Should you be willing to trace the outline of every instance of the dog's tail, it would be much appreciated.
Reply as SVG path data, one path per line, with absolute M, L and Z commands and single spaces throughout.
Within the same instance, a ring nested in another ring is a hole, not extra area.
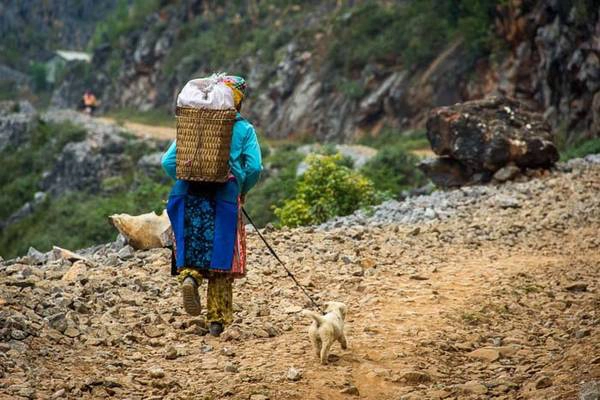
M 302 315 L 311 317 L 316 323 L 318 327 L 319 326 L 324 322 L 324 321 L 323 317 L 320 314 L 313 311 L 307 310 L 302 310 Z

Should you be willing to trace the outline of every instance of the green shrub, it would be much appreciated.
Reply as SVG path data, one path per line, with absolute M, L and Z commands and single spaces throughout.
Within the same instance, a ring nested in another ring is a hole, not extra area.
M 426 137 L 425 131 L 421 130 L 411 130 L 403 132 L 394 129 L 386 128 L 383 129 L 376 135 L 367 134 L 359 139 L 358 143 L 363 145 L 380 149 L 392 146 L 400 146 L 406 151 L 422 149 L 431 147 Z
M 345 166 L 339 164 L 343 158 L 339 155 L 331 156 L 309 156 L 308 160 L 309 168 L 297 183 L 294 197 L 286 200 L 281 207 L 275 208 L 275 213 L 282 225 L 293 227 L 303 225 L 322 223 L 333 217 L 347 215 L 360 208 L 376 204 L 381 198 L 370 181 L 358 173 Z
M 594 138 L 580 142 L 575 145 L 569 146 L 561 152 L 561 161 L 566 161 L 573 158 L 580 158 L 590 154 L 600 154 L 600 138 Z
M 334 69 L 340 70 L 347 76 L 360 69 L 369 63 L 381 63 L 392 65 L 400 63 L 407 67 L 426 64 L 432 60 L 442 49 L 459 36 L 463 36 L 472 54 L 478 54 L 489 50 L 491 43 L 491 30 L 496 6 L 500 0 L 466 0 L 462 1 L 448 0 L 420 0 L 402 2 L 398 4 L 384 4 L 374 1 L 366 1 L 356 6 L 342 9 L 334 20 L 328 55 Z
M 119 0 L 114 12 L 102 22 L 97 24 L 90 43 L 90 48 L 92 49 L 102 43 L 107 42 L 115 47 L 117 41 L 128 33 L 142 26 L 147 16 L 154 12 L 159 10 L 161 4 L 161 0 L 135 0 L 131 1 L 125 0 Z
M 425 177 L 416 166 L 419 160 L 417 157 L 409 153 L 400 145 L 386 147 L 380 150 L 378 154 L 364 165 L 361 171 L 364 176 L 371 180 L 377 189 L 388 193 L 396 197 L 404 190 L 414 188 L 423 185 L 426 181 Z

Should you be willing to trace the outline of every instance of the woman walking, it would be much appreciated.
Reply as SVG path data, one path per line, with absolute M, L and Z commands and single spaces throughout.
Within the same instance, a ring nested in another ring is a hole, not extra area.
M 245 234 L 241 214 L 241 208 L 247 193 L 257 182 L 262 169 L 260 149 L 254 127 L 239 114 L 246 94 L 246 83 L 243 78 L 235 76 L 225 76 L 220 79 L 231 89 L 237 114 L 232 133 L 229 161 L 230 172 L 228 181 L 224 183 L 211 183 L 177 180 L 176 175 L 176 141 L 172 144 L 162 158 L 162 165 L 168 176 L 176 180 L 169 196 L 167 207 L 175 238 L 175 256 L 178 276 L 180 281 L 184 309 L 191 315 L 199 315 L 201 310 L 200 298 L 198 288 L 204 280 L 208 280 L 207 299 L 207 320 L 210 334 L 219 337 L 225 326 L 233 321 L 232 300 L 232 280 L 245 275 Z

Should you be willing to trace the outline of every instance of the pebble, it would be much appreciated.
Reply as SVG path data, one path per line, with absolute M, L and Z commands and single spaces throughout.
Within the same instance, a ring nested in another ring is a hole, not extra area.
M 225 372 L 236 373 L 238 372 L 238 366 L 231 362 L 227 362 L 224 368 L 224 370 Z
M 566 290 L 572 292 L 586 292 L 588 287 L 587 283 L 583 282 L 576 282 L 574 283 L 569 285 L 565 287 Z
M 475 381 L 470 381 L 463 384 L 460 384 L 456 386 L 459 390 L 466 394 L 485 394 L 488 392 L 488 388 L 486 386 L 479 382 Z
M 149 374 L 151 378 L 160 379 L 158 378 L 163 378 L 165 375 L 165 373 L 163 369 L 159 367 L 154 367 L 149 369 Z
M 178 353 L 176 348 L 172 346 L 169 346 L 165 351 L 165 359 L 169 360 L 173 360 L 177 358 L 178 357 Z
M 340 393 L 345 394 L 356 396 L 359 396 L 360 394 L 358 389 L 354 384 L 350 383 L 351 384 L 346 385 L 346 387 L 341 390 L 340 389 Z
M 297 381 L 301 379 L 302 377 L 302 372 L 299 370 L 293 367 L 290 367 L 288 371 L 286 376 L 287 380 L 292 381 Z
M 400 380 L 404 381 L 409 384 L 414 385 L 430 382 L 432 380 L 430 375 L 424 372 L 418 371 L 409 371 L 404 373 L 400 376 Z
M 467 356 L 473 358 L 489 362 L 497 361 L 500 357 L 500 352 L 495 348 L 481 348 L 473 351 L 467 354 Z
M 545 376 L 538 378 L 535 382 L 535 388 L 538 389 L 542 389 L 550 387 L 553 383 L 551 378 L 547 376 Z

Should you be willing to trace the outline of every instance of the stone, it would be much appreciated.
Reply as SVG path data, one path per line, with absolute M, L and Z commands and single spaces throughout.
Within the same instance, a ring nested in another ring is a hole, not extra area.
M 221 340 L 226 341 L 235 341 L 240 339 L 241 337 L 241 333 L 238 327 L 229 327 L 220 336 Z
M 284 309 L 284 312 L 288 314 L 292 314 L 299 313 L 301 310 L 302 312 L 302 307 L 295 305 L 294 306 L 290 306 Z
M 587 283 L 583 282 L 575 282 L 565 287 L 566 290 L 572 292 L 586 292 L 588 287 Z
M 577 339 L 581 339 L 585 337 L 587 337 L 591 335 L 591 330 L 588 328 L 584 329 L 581 329 L 575 332 L 575 336 Z
M 553 137 L 550 127 L 544 120 L 542 115 L 528 110 L 517 100 L 501 97 L 490 97 L 480 100 L 475 100 L 435 109 L 430 112 L 427 122 L 427 137 L 434 152 L 439 156 L 449 157 L 464 166 L 464 170 L 472 174 L 478 172 L 495 172 L 511 163 L 522 168 L 550 167 L 559 160 L 558 150 L 553 142 Z
M 551 378 L 547 376 L 543 376 L 535 380 L 535 388 L 538 389 L 542 389 L 550 387 L 553 383 Z
M 151 378 L 158 379 L 163 378 L 165 375 L 165 373 L 163 369 L 159 367 L 151 367 L 148 372 Z
M 471 175 L 470 171 L 466 170 L 464 166 L 457 161 L 448 157 L 430 158 L 423 159 L 418 165 L 418 168 L 437 186 L 443 188 L 451 188 L 463 186 L 471 182 Z
M 17 329 L 12 329 L 10 334 L 11 338 L 15 339 L 16 340 L 24 340 L 28 335 L 27 333 L 21 330 Z
M 67 260 L 73 262 L 83 260 L 83 261 L 88 260 L 83 256 L 66 249 L 61 248 L 57 246 L 53 246 L 52 251 L 53 256 L 55 260 L 58 260 L 62 259 Z
M 250 394 L 249 400 L 269 400 L 269 397 L 265 395 L 261 394 L 252 394 L 251 396 Z
M 404 373 L 400 375 L 400 380 L 404 381 L 409 384 L 416 385 L 429 382 L 432 380 L 430 375 L 425 372 L 419 371 L 409 371 Z
M 345 394 L 356 396 L 359 396 L 360 394 L 359 390 L 358 389 L 354 384 L 350 383 L 349 382 L 341 391 L 340 389 L 340 393 Z
M 582 383 L 578 400 L 600 400 L 600 381 L 591 381 L 589 382 Z
M 500 352 L 495 348 L 481 348 L 473 351 L 467 354 L 468 357 L 477 359 L 489 362 L 494 362 L 500 358 Z
M 57 399 L 61 398 L 66 395 L 66 390 L 64 388 L 55 392 L 51 397 L 51 399 Z
M 173 360 L 177 358 L 178 357 L 178 353 L 176 348 L 173 346 L 169 346 L 165 351 L 164 355 L 166 360 Z
M 286 375 L 286 379 L 290 381 L 297 381 L 301 379 L 302 377 L 302 372 L 299 370 L 293 367 L 290 367 Z
M 29 247 L 27 254 L 33 265 L 34 264 L 40 264 L 44 263 L 47 259 L 47 255 L 39 251 L 33 247 Z
M 80 334 L 80 333 L 76 328 L 68 326 L 64 331 L 63 334 L 71 338 L 75 338 L 79 336 Z
M 479 382 L 475 381 L 470 381 L 463 384 L 460 384 L 456 386 L 462 393 L 469 394 L 485 394 L 488 392 L 488 388 L 486 386 Z
M 124 214 L 114 214 L 108 218 L 115 228 L 127 239 L 127 243 L 135 249 L 140 250 L 165 247 L 164 236 L 163 234 L 170 229 L 170 221 L 165 210 L 159 215 L 154 212 L 135 216 Z
M 509 163 L 509 164 L 501 168 L 494 173 L 493 177 L 496 181 L 501 182 L 505 182 L 514 179 L 520 172 L 522 170 L 513 163 Z
M 80 275 L 86 275 L 88 267 L 86 263 L 82 261 L 78 261 L 73 264 L 63 276 L 61 280 L 68 283 L 74 282 L 78 279 Z
M 133 258 L 135 254 L 133 247 L 132 247 L 128 245 L 118 251 L 117 255 L 119 259 L 123 260 L 127 260 Z
M 237 373 L 238 371 L 239 370 L 237 365 L 231 362 L 227 362 L 224 368 L 224 372 Z
M 148 336 L 148 337 L 153 338 L 159 337 L 163 335 L 164 335 L 164 333 L 161 329 L 154 325 L 148 325 L 143 328 L 144 333 Z

